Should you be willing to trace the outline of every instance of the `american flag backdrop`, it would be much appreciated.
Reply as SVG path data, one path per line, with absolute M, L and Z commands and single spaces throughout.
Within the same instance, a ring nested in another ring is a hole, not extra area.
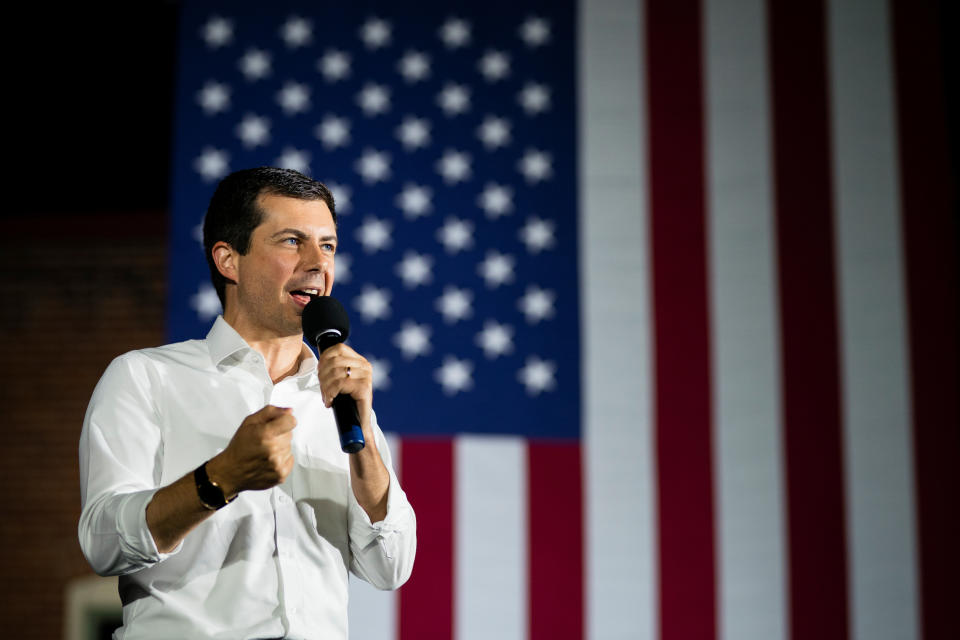
M 326 183 L 336 195 L 340 236 L 334 292 L 353 318 L 351 344 L 376 367 L 374 408 L 389 436 L 402 483 L 418 515 L 419 547 L 413 578 L 396 593 L 351 583 L 350 626 L 354 638 L 822 639 L 958 638 L 960 435 L 957 405 L 956 250 L 935 3 L 867 0 L 664 0 L 310 3 L 279 1 L 184 3 L 181 16 L 174 154 L 168 325 L 172 341 L 203 336 L 219 310 L 200 245 L 200 224 L 217 180 L 232 170 L 264 165 L 293 167 Z

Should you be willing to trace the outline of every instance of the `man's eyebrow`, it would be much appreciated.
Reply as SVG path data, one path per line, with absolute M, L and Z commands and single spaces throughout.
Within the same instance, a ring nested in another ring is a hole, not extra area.
M 298 229 L 292 228 L 285 228 L 273 234 L 270 238 L 275 238 L 287 235 L 292 235 L 300 239 L 306 239 L 310 237 L 308 234 Z M 338 240 L 336 235 L 327 235 L 319 237 L 319 240 L 325 242 Z

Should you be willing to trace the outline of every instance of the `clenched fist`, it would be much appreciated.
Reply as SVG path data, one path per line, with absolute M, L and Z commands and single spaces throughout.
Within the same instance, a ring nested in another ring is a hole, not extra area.
M 208 476 L 223 489 L 225 496 L 229 499 L 241 491 L 267 489 L 282 483 L 293 469 L 294 460 L 291 448 L 292 433 L 297 423 L 291 409 L 267 405 L 262 409 L 246 417 L 238 428 L 226 449 L 207 463 Z

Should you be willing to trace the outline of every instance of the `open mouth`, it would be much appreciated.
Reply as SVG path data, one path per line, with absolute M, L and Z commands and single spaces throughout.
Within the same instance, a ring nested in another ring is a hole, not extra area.
M 290 295 L 299 306 L 304 307 L 313 299 L 320 296 L 319 290 L 314 288 L 304 288 L 306 289 L 295 290 L 290 292 Z

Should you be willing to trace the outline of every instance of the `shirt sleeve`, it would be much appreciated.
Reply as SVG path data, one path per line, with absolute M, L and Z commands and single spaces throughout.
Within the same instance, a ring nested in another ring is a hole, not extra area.
M 416 520 L 414 512 L 396 476 L 387 442 L 374 417 L 373 424 L 377 447 L 390 476 L 387 498 L 387 514 L 382 521 L 372 523 L 368 515 L 356 500 L 352 490 L 348 491 L 348 524 L 352 557 L 351 571 L 378 589 L 396 589 L 406 582 L 412 571 L 416 549 Z
M 79 545 L 91 566 L 99 575 L 118 575 L 130 573 L 154 564 L 178 551 L 179 547 L 169 554 L 160 554 L 147 526 L 145 511 L 158 487 L 162 440 L 159 422 L 150 393 L 150 388 L 159 383 L 142 357 L 132 352 L 117 358 L 110 364 L 93 392 L 84 420 L 79 446 L 80 481 L 82 510 L 78 528 Z

